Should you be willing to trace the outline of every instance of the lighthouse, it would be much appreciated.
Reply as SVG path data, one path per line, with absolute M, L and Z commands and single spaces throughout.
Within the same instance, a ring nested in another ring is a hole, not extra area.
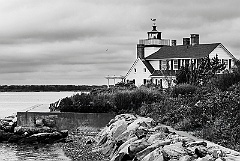
M 148 32 L 147 33 L 147 39 L 140 39 L 138 44 L 137 45 L 137 58 L 139 58 L 143 59 L 148 56 L 160 49 L 163 46 L 169 46 L 170 44 L 170 40 L 168 39 L 162 39 L 161 36 L 162 33 L 161 32 L 157 30 L 156 21 L 156 19 L 151 19 L 152 23 L 153 21 L 152 30 Z

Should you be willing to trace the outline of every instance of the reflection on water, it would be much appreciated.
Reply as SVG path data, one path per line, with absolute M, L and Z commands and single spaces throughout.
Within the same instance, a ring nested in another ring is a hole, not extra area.
M 2 161 L 33 161 L 37 160 L 42 161 L 46 160 L 47 161 L 70 161 L 70 159 L 65 156 L 60 143 L 52 144 L 48 144 L 28 145 L 18 145 L 14 144 L 0 143 L 0 157 Z

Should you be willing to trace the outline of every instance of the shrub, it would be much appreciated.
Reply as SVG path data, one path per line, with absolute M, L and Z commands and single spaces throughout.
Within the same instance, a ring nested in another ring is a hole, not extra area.
M 68 97 L 67 97 L 63 99 L 62 99 L 59 105 L 59 110 L 62 112 L 70 112 L 74 111 L 73 104 L 72 100 Z
M 227 90 L 229 87 L 239 82 L 240 82 L 240 74 L 239 72 L 235 72 L 231 73 L 229 71 L 225 71 L 223 74 L 219 75 L 213 79 L 212 80 L 212 84 L 215 85 L 215 86 L 223 91 Z
M 177 97 L 179 95 L 189 95 L 194 94 L 197 89 L 197 87 L 193 85 L 187 84 L 183 83 L 185 84 L 181 84 L 174 86 L 176 87 L 173 87 L 172 91 L 172 95 L 173 97 Z

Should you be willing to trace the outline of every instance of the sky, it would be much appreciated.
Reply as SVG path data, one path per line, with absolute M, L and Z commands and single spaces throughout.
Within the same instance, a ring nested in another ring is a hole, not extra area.
M 240 57 L 240 12 L 239 8 L 240 4 L 240 0 L 128 0 L 0 0 L 0 85 L 40 85 L 44 84 L 48 85 L 55 84 L 64 85 L 68 84 L 77 85 L 100 85 L 107 84 L 106 75 L 125 75 L 133 63 L 136 58 L 136 45 L 140 39 L 147 39 L 147 31 L 151 31 L 152 25 L 151 18 L 156 18 L 157 29 L 162 32 L 162 39 L 176 39 L 178 45 L 182 44 L 182 37 L 190 37 L 190 34 L 195 33 L 200 34 L 200 43 L 222 43 L 238 60 Z

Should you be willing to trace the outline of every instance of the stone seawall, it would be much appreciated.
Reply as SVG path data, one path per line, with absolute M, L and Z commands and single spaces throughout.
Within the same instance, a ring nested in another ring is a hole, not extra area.
M 115 116 L 114 114 L 100 113 L 72 113 L 68 112 L 64 113 L 56 112 L 18 112 L 17 115 L 17 126 L 21 126 L 26 127 L 24 126 L 31 127 L 35 127 L 38 120 L 41 120 L 45 118 L 50 118 L 55 122 L 52 124 L 55 124 L 58 130 L 64 130 L 66 129 L 70 131 L 80 127 L 84 128 L 86 127 L 99 128 L 103 127 Z

